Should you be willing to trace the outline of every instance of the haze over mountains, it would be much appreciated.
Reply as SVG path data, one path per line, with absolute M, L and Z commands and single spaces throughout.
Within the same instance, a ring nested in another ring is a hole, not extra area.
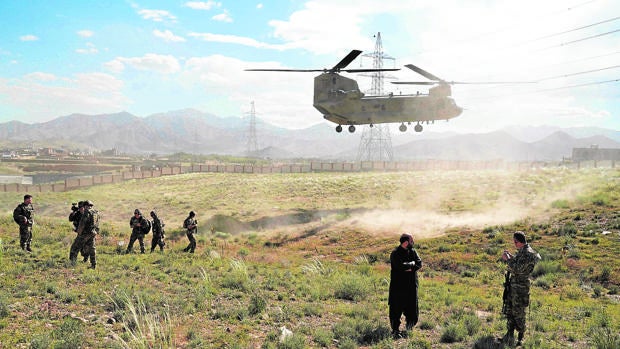
M 249 123 L 247 118 L 230 117 L 224 118 L 191 109 L 154 114 L 143 118 L 124 112 L 114 114 L 92 115 L 75 114 L 59 117 L 46 123 L 26 124 L 15 120 L 0 124 L 0 145 L 5 148 L 17 145 L 35 145 L 39 147 L 61 147 L 67 149 L 86 149 L 98 151 L 116 149 L 121 152 L 135 154 L 169 154 L 179 152 L 198 154 L 246 155 Z M 434 159 L 451 160 L 489 160 L 502 159 L 510 161 L 557 161 L 570 156 L 574 147 L 589 147 L 594 144 L 602 148 L 620 148 L 620 131 L 594 128 L 563 128 L 546 126 L 534 127 L 511 127 L 493 132 L 476 134 L 435 133 L 430 125 L 421 133 L 416 133 L 411 129 L 405 133 L 391 130 L 394 160 Z M 294 130 L 281 128 L 268 124 L 257 118 L 256 127 L 258 150 L 253 156 L 265 158 L 280 159 L 313 158 L 318 159 L 355 161 L 364 127 L 359 127 L 355 134 L 349 134 L 346 130 L 339 134 L 329 124 L 319 124 L 306 129 Z

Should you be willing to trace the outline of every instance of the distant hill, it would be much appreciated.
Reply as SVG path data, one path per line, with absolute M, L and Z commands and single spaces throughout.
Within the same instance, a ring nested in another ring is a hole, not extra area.
M 98 150 L 116 149 L 121 152 L 139 154 L 168 154 L 178 152 L 229 155 L 246 155 L 248 132 L 247 119 L 234 117 L 223 118 L 193 109 L 164 112 L 141 118 L 126 112 L 96 115 L 74 114 L 60 117 L 44 123 L 28 124 L 17 121 L 12 121 L 0 124 L 0 145 L 6 147 L 18 145 L 29 146 L 34 143 L 39 147 L 62 147 L 67 149 Z M 561 128 L 548 126 L 530 127 L 513 126 L 494 132 L 475 134 L 438 133 L 432 132 L 393 135 L 393 152 L 395 160 L 435 159 L 458 160 L 479 160 L 502 159 L 517 161 L 558 161 L 565 157 L 570 157 L 574 147 L 588 147 L 595 144 L 602 148 L 620 148 L 620 131 L 596 128 Z M 283 159 L 316 158 L 334 160 L 355 160 L 363 131 L 361 127 L 354 135 L 345 131 L 338 135 L 330 125 L 320 124 L 305 129 L 293 130 L 273 126 L 257 118 L 256 123 L 258 150 L 251 155 L 264 158 Z

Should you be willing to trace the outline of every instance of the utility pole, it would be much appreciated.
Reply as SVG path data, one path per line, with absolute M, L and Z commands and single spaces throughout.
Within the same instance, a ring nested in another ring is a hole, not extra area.
M 251 103 L 251 109 L 249 113 L 249 120 L 247 133 L 246 154 L 251 155 L 255 154 L 258 150 L 257 138 L 256 129 L 256 114 L 254 100 Z
M 388 124 L 379 124 L 373 125 L 365 126 L 361 138 L 358 150 L 357 161 L 392 161 L 393 157 L 392 144 L 390 132 Z M 376 38 L 375 48 L 374 53 L 362 55 L 365 57 L 371 57 L 373 60 L 373 69 L 379 69 L 383 68 L 383 60 L 386 59 L 394 60 L 394 58 L 384 54 L 382 47 L 381 35 L 378 31 Z M 372 81 L 372 85 L 370 93 L 375 96 L 383 95 L 383 87 L 384 73 L 380 71 L 371 73 Z

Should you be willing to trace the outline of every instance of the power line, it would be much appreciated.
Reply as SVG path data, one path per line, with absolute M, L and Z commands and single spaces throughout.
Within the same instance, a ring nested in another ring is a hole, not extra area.
M 587 37 L 567 42 L 557 45 L 551 46 L 537 50 L 534 52 L 541 51 L 542 51 L 553 48 L 561 47 L 576 43 L 592 39 L 607 35 L 614 34 L 612 33 L 620 32 L 620 28 L 609 32 L 603 33 L 602 33 Z
M 602 68 L 586 71 L 568 74 L 554 76 L 552 77 L 544 78 L 537 81 L 543 81 L 555 79 L 579 75 L 607 70 L 612 69 L 619 68 L 620 66 L 620 65 L 615 65 L 617 66 L 605 67 L 607 68 Z
M 559 87 L 547 89 L 538 90 L 530 92 L 531 93 L 544 92 L 550 91 L 567 89 L 580 87 L 596 85 L 611 83 L 620 81 L 620 77 L 619 79 L 616 79 L 603 81 L 573 85 Z
M 551 34 L 534 39 L 526 41 L 527 42 L 533 42 L 552 37 L 557 36 L 576 31 L 596 26 L 602 24 L 614 21 L 620 19 L 620 17 L 617 17 L 610 19 L 583 26 L 572 29 L 557 33 Z

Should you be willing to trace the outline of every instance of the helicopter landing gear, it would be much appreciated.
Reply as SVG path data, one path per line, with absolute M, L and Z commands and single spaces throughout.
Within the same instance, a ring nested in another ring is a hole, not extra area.
M 354 133 L 356 128 L 355 127 L 354 125 L 350 125 L 348 128 L 348 130 L 350 133 Z
M 370 123 L 372 124 L 369 124 L 369 127 L 372 128 L 374 127 L 374 124 Z
M 342 132 L 343 129 L 341 125 L 339 125 L 335 128 L 336 132 L 340 133 L 341 132 Z
M 417 132 L 422 132 L 423 128 L 423 126 L 422 125 L 418 123 L 419 124 L 415 125 L 414 130 Z
M 403 122 L 399 127 L 399 131 L 404 132 L 408 131 L 407 130 L 407 127 Z

